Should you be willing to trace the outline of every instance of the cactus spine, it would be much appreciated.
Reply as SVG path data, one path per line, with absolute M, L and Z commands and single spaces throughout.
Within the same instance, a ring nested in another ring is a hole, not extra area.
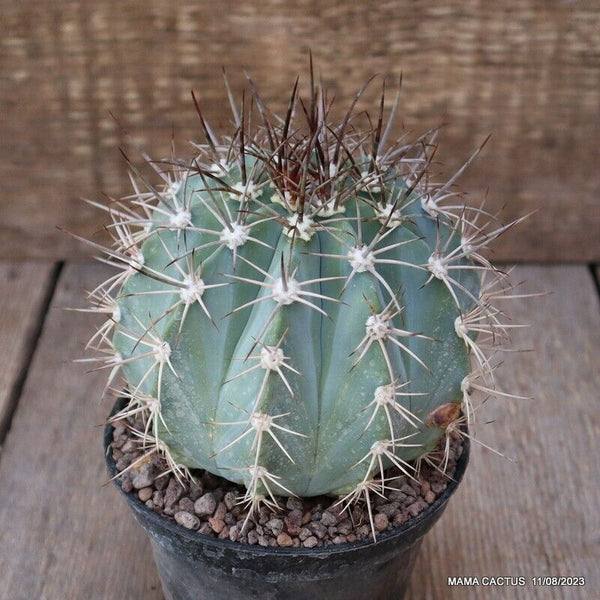
M 506 338 L 501 313 L 490 302 L 510 287 L 504 274 L 492 267 L 479 251 L 507 229 L 482 209 L 465 208 L 452 184 L 477 153 L 443 185 L 431 181 L 435 131 L 409 143 L 403 140 L 388 144 L 391 120 L 384 126 L 383 101 L 375 126 L 365 131 L 354 126 L 354 102 L 342 122 L 332 123 L 326 93 L 311 82 L 311 101 L 301 105 L 295 86 L 285 117 L 274 117 L 251 86 L 262 125 L 250 131 L 246 107 L 231 103 L 236 129 L 232 137 L 219 139 L 206 123 L 196 102 L 206 139 L 191 162 L 172 162 L 166 171 L 153 164 L 162 181 L 157 187 L 135 168 L 134 196 L 108 205 L 114 245 L 103 250 L 118 273 L 91 293 L 94 309 L 110 316 L 89 344 L 101 353 L 96 359 L 110 372 L 109 385 L 122 373 L 130 402 L 122 414 L 144 411 L 146 428 L 137 434 L 151 452 L 160 452 L 180 476 L 199 467 L 245 486 L 247 502 L 276 504 L 276 496 L 334 494 L 350 502 L 386 485 L 384 471 L 393 465 L 409 478 L 445 434 L 473 415 L 472 390 L 495 394 L 490 348 Z

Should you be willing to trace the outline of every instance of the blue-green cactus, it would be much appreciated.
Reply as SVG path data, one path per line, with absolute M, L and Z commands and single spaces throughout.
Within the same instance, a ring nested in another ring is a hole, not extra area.
M 383 471 L 391 466 L 412 477 L 414 461 L 430 454 L 448 428 L 470 410 L 471 354 L 485 378 L 490 372 L 488 359 L 474 339 L 480 330 L 494 336 L 495 313 L 480 289 L 480 272 L 494 272 L 478 250 L 505 227 L 486 234 L 476 221 L 485 213 L 453 205 L 453 181 L 438 186 L 428 179 L 433 148 L 425 136 L 412 144 L 385 145 L 389 127 L 383 128 L 381 115 L 373 131 L 354 130 L 350 114 L 339 124 L 330 123 L 322 90 L 313 91 L 303 134 L 293 119 L 297 106 L 295 90 L 285 119 L 273 119 L 257 96 L 263 126 L 250 132 L 234 107 L 237 131 L 231 139 L 218 140 L 200 117 L 208 139 L 193 161 L 159 172 L 164 181 L 158 189 L 139 174 L 135 196 L 109 207 L 115 241 L 108 260 L 120 267 L 119 273 L 92 293 L 100 311 L 111 315 L 92 345 L 105 347 L 103 361 L 113 377 L 121 368 L 130 402 L 124 414 L 144 410 L 146 427 L 140 436 L 178 471 L 200 468 L 246 486 L 249 502 L 275 501 L 274 495 L 358 495 L 383 481 Z

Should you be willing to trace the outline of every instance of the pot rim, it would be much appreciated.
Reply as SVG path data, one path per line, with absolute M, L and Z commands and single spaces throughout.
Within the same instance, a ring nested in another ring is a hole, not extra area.
M 190 543 L 200 543 L 216 549 L 229 549 L 251 553 L 257 556 L 275 555 L 326 557 L 388 542 L 409 533 L 445 505 L 448 500 L 457 488 L 463 477 L 469 460 L 470 444 L 468 437 L 463 438 L 463 448 L 462 453 L 456 464 L 454 478 L 450 479 L 445 490 L 438 496 L 432 504 L 400 526 L 379 534 L 376 540 L 369 539 L 317 548 L 296 548 L 266 547 L 210 537 L 188 529 L 171 519 L 157 513 L 150 509 L 131 493 L 123 491 L 117 480 L 118 474 L 115 461 L 110 450 L 112 439 L 113 425 L 107 421 L 104 430 L 103 442 L 107 469 L 112 482 L 136 512 L 144 513 L 144 518 L 158 528 L 169 531 L 172 535 L 183 538 Z M 124 399 L 118 399 L 111 411 L 110 417 L 118 411 Z

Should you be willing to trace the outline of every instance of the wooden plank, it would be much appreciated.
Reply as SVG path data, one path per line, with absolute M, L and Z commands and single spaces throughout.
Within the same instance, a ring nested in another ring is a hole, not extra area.
M 33 363 L 0 460 L 0 572 L 2 576 L 0 595 L 1 600 L 127 599 L 140 598 L 150 600 L 162 598 L 149 546 L 142 532 L 126 512 L 126 507 L 111 485 L 103 486 L 107 479 L 101 449 L 101 423 L 109 408 L 97 402 L 103 386 L 104 373 L 87 374 L 70 361 L 80 355 L 91 324 L 87 315 L 59 310 L 66 306 L 82 305 L 83 288 L 88 289 L 103 276 L 104 268 L 88 264 L 68 264 L 62 273 Z
M 4 29 L 0 66 L 8 84 L 0 88 L 4 130 L 0 146 L 0 176 L 5 183 L 1 200 L 0 256 L 36 256 L 69 258 L 86 250 L 55 230 L 56 223 L 88 235 L 99 228 L 100 216 L 76 198 L 129 193 L 124 162 L 115 147 L 124 142 L 109 110 L 157 157 L 168 155 L 173 123 L 179 140 L 198 139 L 201 133 L 190 99 L 190 89 L 196 88 L 217 131 L 228 123 L 220 67 L 227 66 L 237 91 L 241 88 L 242 66 L 249 69 L 267 101 L 279 110 L 287 100 L 296 72 L 306 73 L 309 44 L 326 83 L 343 107 L 368 77 L 376 72 L 394 79 L 404 73 L 403 118 L 409 130 L 420 131 L 443 120 L 447 122 L 439 157 L 450 174 L 491 131 L 494 135 L 489 147 L 462 183 L 476 203 L 489 186 L 491 210 L 506 205 L 507 220 L 540 208 L 531 220 L 496 244 L 497 260 L 553 260 L 589 262 L 600 259 L 600 171 L 597 167 L 600 93 L 600 7 L 595 1 L 549 2 L 542 0 L 507 0 L 503 2 L 452 0 L 443 4 L 402 0 L 395 2 L 238 1 L 232 0 L 163 2 L 126 0 L 21 2 L 1 0 Z M 376 108 L 376 90 L 367 97 L 362 106 Z M 190 153 L 188 145 L 178 147 L 183 155 Z
M 474 448 L 473 457 L 464 482 L 439 523 L 424 542 L 408 596 L 428 600 L 455 600 L 490 598 L 541 600 L 570 598 L 595 599 L 600 588 L 600 548 L 598 542 L 600 523 L 598 507 L 600 472 L 597 449 L 600 430 L 598 403 L 600 384 L 600 316 L 598 296 L 588 269 L 583 267 L 530 267 L 517 269 L 516 279 L 527 279 L 529 290 L 548 291 L 553 294 L 516 303 L 510 311 L 516 322 L 531 323 L 535 327 L 514 333 L 515 344 L 536 351 L 509 356 L 499 373 L 499 389 L 532 396 L 534 400 L 492 401 L 480 418 L 495 421 L 478 429 L 481 440 L 516 460 L 516 465 L 479 448 Z M 449 576 L 586 576 L 586 588 L 547 587 L 503 588 L 447 587 Z
M 595 449 L 600 425 L 594 399 L 598 399 L 598 362 L 600 353 L 598 299 L 587 267 L 530 267 L 517 269 L 515 279 L 528 278 L 530 289 L 553 291 L 553 295 L 516 302 L 511 311 L 517 321 L 535 323 L 535 329 L 514 335 L 517 343 L 538 351 L 510 356 L 501 374 L 500 385 L 506 389 L 536 396 L 536 400 L 513 402 L 487 408 L 483 419 L 494 418 L 495 424 L 481 428 L 481 439 L 520 461 L 515 465 L 476 448 L 466 479 L 442 519 L 425 542 L 408 597 L 428 600 L 478 598 L 576 599 L 594 598 L 592 589 L 599 589 L 597 533 L 600 527 L 597 505 L 599 475 Z M 100 487 L 105 480 L 98 425 L 107 409 L 96 402 L 104 376 L 85 374 L 67 361 L 79 354 L 89 329 L 89 319 L 83 315 L 51 310 L 0 463 L 0 544 L 1 600 L 62 600 L 66 598 L 161 598 L 149 546 L 112 486 Z M 447 588 L 446 575 L 584 575 L 588 581 L 585 589 L 545 588 Z M 79 304 L 81 292 L 103 277 L 103 267 L 68 264 L 61 277 L 53 307 Z
M 43 308 L 51 287 L 55 265 L 50 262 L 28 261 L 0 261 L 0 366 L 0 441 L 1 445 L 13 411 L 19 387 L 28 368 L 27 361 L 31 354 L 40 322 L 43 317 Z

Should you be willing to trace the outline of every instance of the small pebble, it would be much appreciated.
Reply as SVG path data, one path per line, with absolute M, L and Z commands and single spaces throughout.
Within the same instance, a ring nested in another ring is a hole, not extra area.
M 151 472 L 148 468 L 143 470 L 135 474 L 132 480 L 133 487 L 139 490 L 151 486 L 154 480 Z
M 378 495 L 375 495 L 372 501 L 372 504 L 376 507 L 378 507 L 387 503 L 387 499 Z
M 323 547 L 373 539 L 369 515 L 364 504 L 360 503 L 347 508 L 328 497 L 321 497 L 302 499 L 293 497 L 278 499 L 286 508 L 276 512 L 264 504 L 248 520 L 247 506 L 237 503 L 246 491 L 205 471 L 194 471 L 194 480 L 182 486 L 171 472 L 154 479 L 155 473 L 166 473 L 168 466 L 163 458 L 155 457 L 136 463 L 136 467 L 120 476 L 119 481 L 123 490 L 128 493 L 135 492 L 135 497 L 149 509 L 166 517 L 174 517 L 176 522 L 205 536 L 267 547 L 301 547 L 308 548 Z M 388 476 L 399 478 L 399 490 L 386 490 L 383 496 L 371 495 L 374 531 L 380 533 L 392 527 L 399 527 L 422 512 L 446 489 L 449 479 L 434 469 L 424 465 L 418 476 L 418 481 L 406 477 L 396 469 L 388 470 Z M 142 456 L 137 444 L 130 443 L 130 429 L 122 427 L 122 433 L 114 436 L 113 457 L 124 470 Z M 455 439 L 451 445 L 452 450 L 448 462 L 448 476 L 452 477 L 457 458 L 463 450 Z M 130 425 L 143 428 L 141 417 L 136 414 L 137 424 L 130 418 Z
M 298 535 L 301 528 L 302 522 L 302 514 L 301 510 L 297 509 L 293 509 L 284 519 L 285 527 L 287 531 L 290 535 Z
M 293 543 L 291 538 L 287 533 L 283 532 L 277 536 L 277 544 L 281 547 L 291 547 Z
M 404 512 L 399 512 L 394 516 L 393 521 L 393 527 L 397 527 L 403 524 L 408 518 L 407 514 L 403 513 Z
M 388 526 L 389 522 L 388 516 L 384 513 L 379 513 L 374 516 L 374 527 L 377 532 L 382 532 L 386 530 Z
M 153 489 L 150 487 L 146 487 L 141 489 L 138 491 L 138 496 L 141 501 L 145 503 L 148 500 L 153 496 Z
M 258 510 L 258 519 L 259 523 L 264 525 L 271 517 L 271 514 L 269 509 L 265 506 L 261 506 Z
M 154 484 L 155 489 L 161 491 L 165 489 L 168 485 L 169 481 L 169 477 L 164 475 L 155 479 Z
M 223 520 L 225 517 L 227 513 L 227 508 L 224 502 L 219 502 L 213 516 L 217 519 L 219 519 Z
M 223 500 L 227 509 L 229 510 L 233 509 L 237 502 L 235 493 L 231 491 L 229 491 L 224 495 L 224 499 Z
M 357 535 L 358 539 L 364 539 L 370 536 L 371 534 L 370 528 L 369 525 L 363 524 L 355 530 Z
M 131 453 L 135 451 L 136 447 L 134 441 L 130 439 L 123 444 L 120 449 L 123 453 Z
M 240 535 L 240 531 L 237 525 L 235 525 L 229 528 L 229 539 L 232 541 L 236 541 L 239 539 Z
M 124 470 L 130 465 L 131 461 L 128 457 L 122 456 L 116 461 L 116 468 L 119 472 Z
M 199 498 L 194 504 L 194 510 L 197 515 L 202 516 L 212 515 L 216 511 L 217 503 L 214 494 L 209 492 Z
M 185 496 L 179 500 L 179 510 L 189 512 L 193 514 L 194 512 L 194 503 L 189 497 Z
M 275 518 L 270 520 L 266 523 L 266 527 L 271 530 L 274 535 L 277 536 L 282 532 L 284 524 L 282 519 Z
M 190 483 L 189 497 L 192 502 L 194 502 L 204 493 L 204 489 L 202 483 L 198 481 Z
M 303 503 L 301 499 L 294 497 L 289 497 L 287 500 L 286 504 L 286 508 L 290 510 L 302 510 L 303 508 Z
M 213 531 L 218 534 L 222 531 L 225 526 L 225 523 L 222 519 L 218 519 L 214 517 L 210 517 L 208 521 Z
M 116 440 L 124 433 L 126 429 L 125 425 L 122 421 L 118 421 L 114 424 L 113 433 L 113 439 Z
M 399 505 L 398 503 L 387 503 L 379 506 L 377 509 L 378 512 L 385 514 L 389 517 L 393 517 L 393 515 L 397 512 Z
M 178 483 L 176 479 L 173 478 L 169 480 L 165 493 L 165 508 L 172 508 L 179 500 L 183 494 L 183 487 Z
M 346 516 L 348 516 L 346 511 L 341 503 L 336 502 L 327 508 L 327 511 L 336 517 L 337 521 L 338 521 Z
M 133 490 L 133 486 L 131 481 L 129 477 L 124 476 L 120 483 L 121 487 L 121 488 L 124 492 L 129 493 Z
M 158 490 L 157 490 L 153 492 L 152 501 L 153 499 L 153 504 L 158 508 L 162 508 L 164 505 L 164 495 L 162 491 Z
M 324 538 L 327 532 L 327 528 L 319 522 L 314 522 L 314 521 L 309 525 L 309 529 L 313 532 L 316 537 L 320 539 Z
M 337 525 L 338 532 L 343 535 L 347 535 L 351 532 L 353 527 L 350 519 L 348 518 L 347 518 L 343 520 Z
M 246 520 L 247 518 L 247 514 L 245 513 L 240 516 L 239 520 L 240 528 L 241 528 L 243 524 L 244 530 L 244 532 L 247 532 L 251 530 L 256 528 L 256 525 L 254 521 L 250 519 Z
M 432 483 L 431 486 L 431 490 L 437 495 L 441 494 L 445 489 L 447 484 L 443 483 Z
M 413 496 L 413 497 L 417 495 L 417 493 L 413 487 L 408 484 L 403 484 L 399 490 L 408 496 Z
M 330 512 L 328 511 L 324 511 L 321 518 L 321 523 L 327 527 L 335 525 L 337 522 L 337 517 Z
M 200 520 L 194 515 L 186 511 L 180 511 L 175 514 L 175 519 L 177 523 L 188 529 L 197 529 L 200 525 Z

